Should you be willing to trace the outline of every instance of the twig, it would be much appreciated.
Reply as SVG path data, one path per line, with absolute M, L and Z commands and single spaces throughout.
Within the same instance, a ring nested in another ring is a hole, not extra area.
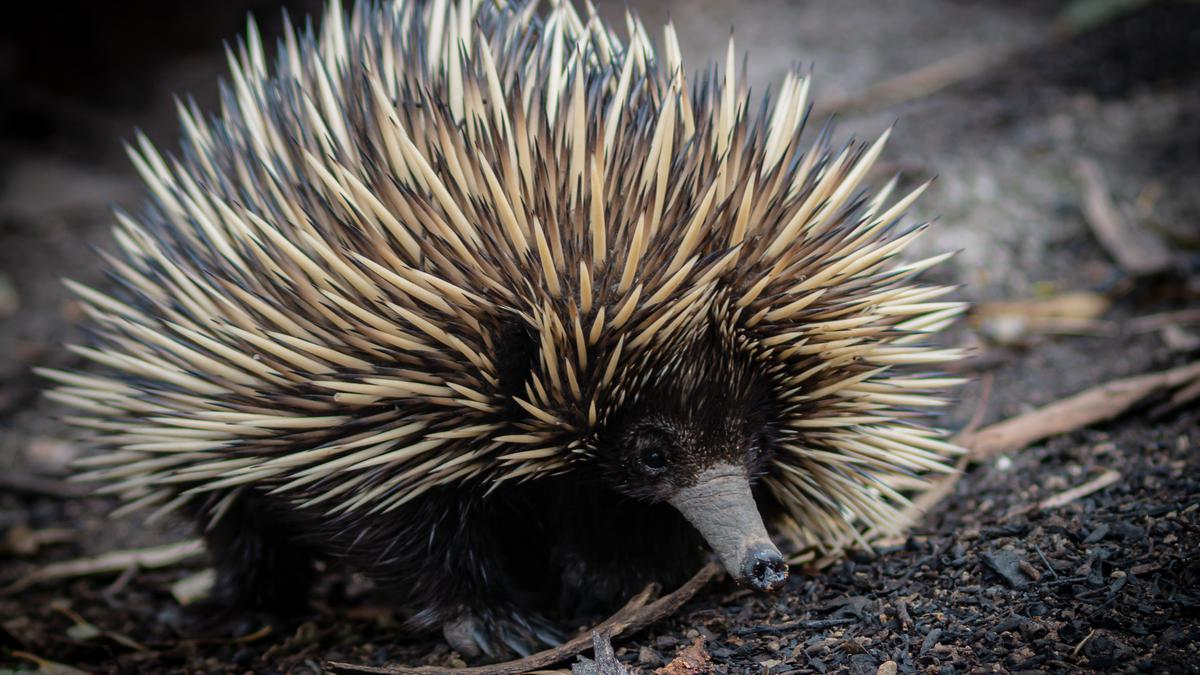
M 1093 637 L 1096 632 L 1096 629 L 1092 629 L 1075 647 L 1072 651 L 1072 657 L 1077 656 L 1087 642 Z
M 37 569 L 0 590 L 0 596 L 9 595 L 23 590 L 35 584 L 75 577 L 123 572 L 131 567 L 150 569 L 170 566 L 200 555 L 204 550 L 203 543 L 195 538 L 157 547 L 106 553 L 98 556 L 49 564 Z
M 1048 437 L 1076 430 L 1123 414 L 1152 393 L 1185 385 L 1200 377 L 1200 361 L 1174 369 L 1117 380 L 1094 387 L 1041 408 L 989 426 L 977 432 L 965 429 L 953 441 L 968 450 L 955 465 L 956 471 L 942 479 L 918 496 L 905 510 L 904 516 L 913 523 L 949 495 L 968 464 L 973 461 L 982 461 L 1004 453 L 1018 450 Z
M 1151 274 L 1164 270 L 1171 264 L 1171 255 L 1162 242 L 1151 233 L 1138 228 L 1122 215 L 1113 200 L 1098 164 L 1091 159 L 1079 159 L 1075 167 L 1077 176 L 1082 185 L 1083 195 L 1082 207 L 1085 219 L 1100 242 L 1122 269 L 1133 275 Z
M 1119 481 L 1123 477 L 1120 472 L 1113 470 L 1105 470 L 1101 475 L 1074 488 L 1065 491 L 1043 500 L 1036 507 L 1041 510 L 1046 510 L 1060 507 L 1105 488 Z
M 718 563 L 708 563 L 689 580 L 673 592 L 653 602 L 648 601 L 655 591 L 655 585 L 649 585 L 613 615 L 596 626 L 583 632 L 561 645 L 520 659 L 491 665 L 460 669 L 427 666 L 421 667 L 388 666 L 376 667 L 330 661 L 327 665 L 334 672 L 379 673 L 410 675 L 443 675 L 454 673 L 465 675 L 509 675 L 544 668 L 572 657 L 592 646 L 594 632 L 613 638 L 624 633 L 634 632 L 673 613 L 723 570 Z
M 916 496 L 904 510 L 901 522 L 910 523 L 915 523 L 950 494 L 972 458 L 969 453 L 964 453 L 958 460 L 954 467 L 954 472 L 937 481 L 932 487 Z
M 1200 377 L 1200 361 L 1182 367 L 1160 372 L 1116 380 L 1084 391 L 1028 413 L 991 425 L 980 431 L 958 439 L 959 443 L 970 450 L 970 458 L 975 461 L 985 460 L 1007 452 L 1015 451 L 1043 439 L 1111 419 L 1125 412 L 1154 392 L 1177 387 Z
M 1200 323 L 1200 309 L 1186 309 L 1184 310 L 1172 311 L 1145 315 L 1131 320 L 1128 325 L 1131 331 L 1137 333 L 1153 332 L 1167 326 L 1185 323 Z
M 55 673 L 59 675 L 86 675 L 86 672 L 64 664 L 51 661 L 28 652 L 18 650 L 14 650 L 9 653 L 14 657 L 29 661 L 37 665 L 39 669 L 34 672 Z
M 1055 580 L 1058 578 L 1058 574 L 1044 554 L 1038 545 L 1034 545 L 1034 548 L 1047 570 Z

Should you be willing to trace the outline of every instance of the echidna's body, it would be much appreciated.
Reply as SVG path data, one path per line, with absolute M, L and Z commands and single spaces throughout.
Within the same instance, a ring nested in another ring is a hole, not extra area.
M 672 30 L 659 61 L 641 24 L 631 19 L 627 45 L 596 17 L 581 19 L 567 3 L 538 18 L 532 5 L 506 9 L 467 0 L 460 4 L 362 3 L 348 15 L 332 5 L 319 38 L 287 31 L 272 69 L 254 32 L 234 56 L 221 117 L 206 122 L 195 109 L 181 109 L 186 141 L 177 157 L 163 157 L 143 140 L 132 154 L 153 196 L 140 216 L 120 215 L 111 295 L 76 285 L 99 337 L 78 352 L 107 368 L 105 374 L 48 373 L 62 384 L 54 397 L 81 410 L 106 452 L 89 460 L 89 475 L 129 502 L 196 514 L 221 572 L 221 599 L 278 608 L 301 599 L 314 557 L 344 560 L 384 584 L 416 626 L 442 626 L 459 647 L 534 646 L 538 611 L 612 601 L 647 578 L 669 582 L 692 570 L 706 540 L 734 575 L 759 588 L 777 587 L 787 573 L 751 501 L 783 535 L 799 544 L 833 548 L 901 528 L 899 487 L 941 463 L 953 448 L 912 420 L 951 380 L 898 372 L 901 366 L 942 362 L 955 355 L 921 343 L 960 312 L 958 303 L 936 302 L 949 288 L 917 285 L 912 278 L 942 257 L 901 265 L 895 257 L 919 232 L 897 226 L 915 193 L 896 202 L 862 195 L 858 186 L 883 145 L 804 148 L 807 79 L 789 75 L 774 102 L 755 109 L 735 79 L 732 43 L 725 73 L 685 82 Z

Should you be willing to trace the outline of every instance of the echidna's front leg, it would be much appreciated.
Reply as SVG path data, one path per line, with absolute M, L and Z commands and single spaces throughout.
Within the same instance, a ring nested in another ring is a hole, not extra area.
M 485 501 L 463 500 L 454 490 L 430 491 L 427 499 L 396 511 L 393 517 L 394 529 L 388 532 L 387 539 L 411 544 L 387 547 L 386 554 L 375 557 L 383 563 L 372 572 L 375 578 L 398 594 L 408 613 L 407 625 L 416 631 L 440 631 L 454 649 L 469 660 L 490 660 L 531 653 L 562 641 L 559 633 L 533 610 L 530 596 L 540 589 L 530 588 L 530 566 L 545 556 L 535 545 L 537 526 L 515 504 L 520 501 L 501 491 Z M 531 581 L 545 583 L 545 578 Z
M 539 616 L 523 613 L 515 609 L 506 611 L 489 608 L 476 611 L 466 610 L 457 617 L 443 624 L 443 634 L 448 644 L 465 657 L 472 659 L 496 659 L 508 652 L 521 656 L 526 656 L 543 648 L 555 646 L 563 641 L 563 636 L 558 630 Z
M 190 608 L 180 627 L 187 633 L 237 633 L 254 622 L 257 629 L 264 620 L 273 624 L 293 622 L 304 611 L 314 575 L 311 553 L 292 540 L 285 529 L 269 513 L 263 501 L 251 495 L 240 496 L 212 523 L 212 515 L 204 505 L 194 511 L 216 571 L 216 581 L 207 599 Z

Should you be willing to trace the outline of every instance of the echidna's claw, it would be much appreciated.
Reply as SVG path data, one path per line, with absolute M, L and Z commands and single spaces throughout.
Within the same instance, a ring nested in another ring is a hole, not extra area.
M 443 633 L 448 643 L 466 659 L 476 659 L 493 660 L 513 655 L 525 657 L 545 647 L 551 647 L 560 644 L 563 638 L 560 632 L 544 619 L 538 616 L 525 616 L 516 612 L 505 612 L 486 611 L 478 613 L 467 612 L 443 625 Z

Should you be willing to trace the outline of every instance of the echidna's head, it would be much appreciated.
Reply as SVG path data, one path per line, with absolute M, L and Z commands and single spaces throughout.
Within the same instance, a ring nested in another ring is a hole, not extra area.
M 648 366 L 637 378 L 637 393 L 627 399 L 600 433 L 597 460 L 607 483 L 632 498 L 672 504 L 703 536 L 729 572 L 739 582 L 759 590 L 775 590 L 787 579 L 787 564 L 768 536 L 750 487 L 756 477 L 765 474 L 774 451 L 775 422 L 770 383 L 754 362 L 714 335 L 694 343 L 661 364 Z

